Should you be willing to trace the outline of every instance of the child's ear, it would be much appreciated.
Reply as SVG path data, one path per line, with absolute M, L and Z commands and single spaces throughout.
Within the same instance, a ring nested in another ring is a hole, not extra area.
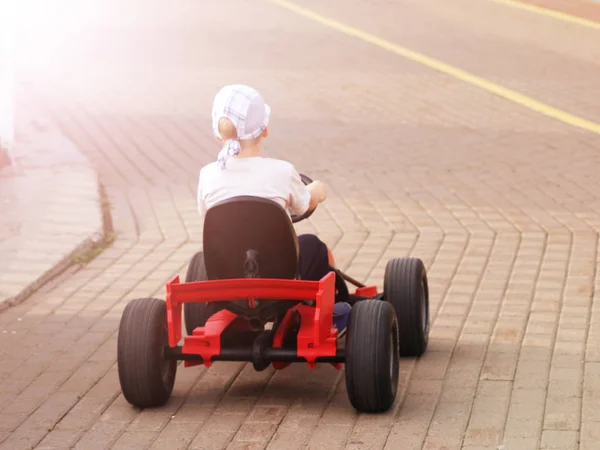
M 265 128 L 262 133 L 262 137 L 264 138 L 268 137 L 268 128 Z

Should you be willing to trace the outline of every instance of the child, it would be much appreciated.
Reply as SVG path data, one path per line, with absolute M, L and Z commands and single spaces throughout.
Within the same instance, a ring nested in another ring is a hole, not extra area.
M 315 208 L 327 198 L 324 183 L 317 181 L 305 186 L 294 166 L 289 162 L 260 156 L 262 140 L 268 136 L 270 109 L 256 90 L 244 85 L 230 85 L 222 88 L 214 99 L 212 114 L 213 133 L 222 147 L 216 162 L 210 163 L 201 169 L 199 178 L 197 198 L 199 213 L 203 214 L 215 204 L 232 197 L 244 195 L 258 196 L 275 201 L 287 210 L 299 215 Z M 298 236 L 299 248 L 299 270 L 301 279 L 317 281 L 330 272 L 327 246 L 315 235 L 307 234 Z M 341 337 L 346 330 L 350 309 L 349 303 L 341 302 L 335 304 L 334 323 Z

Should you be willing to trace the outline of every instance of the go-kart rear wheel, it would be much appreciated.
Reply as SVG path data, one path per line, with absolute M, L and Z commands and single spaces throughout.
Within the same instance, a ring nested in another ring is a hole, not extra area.
M 391 260 L 387 263 L 384 280 L 384 300 L 390 302 L 395 309 L 400 331 L 400 355 L 408 357 L 420 357 L 426 350 L 428 343 L 430 325 L 429 320 L 429 294 L 426 270 L 422 261 L 417 258 L 397 258 Z
M 177 361 L 164 359 L 164 348 L 168 343 L 166 312 L 166 305 L 163 300 L 148 298 L 134 300 L 128 303 L 123 312 L 118 333 L 118 371 L 121 388 L 125 399 L 133 405 L 141 408 L 161 406 L 167 402 L 171 395 L 174 385 L 177 367 Z
M 184 310 L 184 319 L 186 330 L 188 335 L 192 335 L 193 330 L 198 327 L 204 326 L 209 317 L 207 312 L 205 303 L 186 303 L 183 308 Z M 201 281 L 205 281 L 208 279 L 204 261 L 204 256 L 202 251 L 195 254 L 191 260 L 187 272 L 185 282 Z
M 372 299 L 356 302 L 351 311 L 346 344 L 345 380 L 349 399 L 354 408 L 361 412 L 370 413 L 385 412 L 391 407 L 395 400 L 398 388 L 399 366 L 399 335 L 398 324 L 393 307 L 388 302 Z

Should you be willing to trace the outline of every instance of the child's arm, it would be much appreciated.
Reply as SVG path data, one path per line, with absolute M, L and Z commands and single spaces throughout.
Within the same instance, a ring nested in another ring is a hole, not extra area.
M 304 185 L 298 172 L 294 169 L 292 171 L 292 177 L 290 197 L 289 206 L 292 212 L 297 215 L 301 215 L 316 208 L 318 204 L 326 199 L 326 193 L 324 184 L 318 180 L 308 185 Z
M 310 192 L 311 198 L 309 206 L 309 210 L 313 210 L 317 207 L 319 203 L 323 202 L 326 199 L 327 195 L 326 191 L 325 186 L 321 181 L 316 180 L 306 186 L 309 192 Z

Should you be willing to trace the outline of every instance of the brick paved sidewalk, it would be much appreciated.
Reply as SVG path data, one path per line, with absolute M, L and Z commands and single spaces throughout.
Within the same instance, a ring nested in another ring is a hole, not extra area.
M 97 173 L 88 160 L 54 125 L 23 117 L 18 126 L 18 137 L 15 147 L 16 166 L 5 165 L 0 170 L 0 310 L 24 299 L 42 284 L 65 269 L 76 255 L 81 257 L 103 238 L 103 221 Z

